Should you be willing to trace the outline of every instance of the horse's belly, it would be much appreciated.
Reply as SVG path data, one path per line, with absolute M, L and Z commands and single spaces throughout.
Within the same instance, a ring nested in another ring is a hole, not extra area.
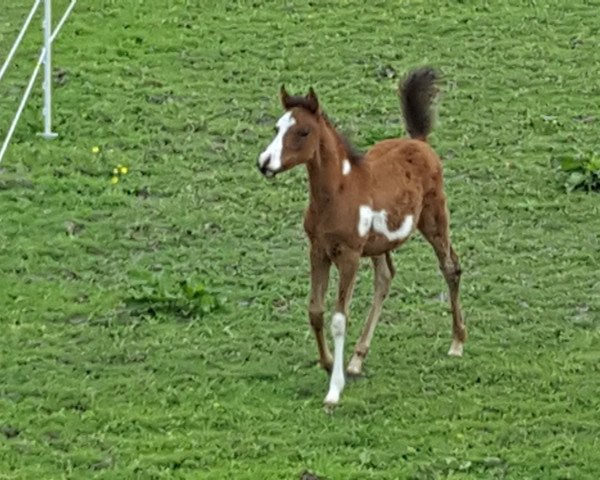
M 402 239 L 390 241 L 384 236 L 380 234 L 371 234 L 367 242 L 363 248 L 362 256 L 376 256 L 381 255 L 398 247 L 407 240 L 406 239 Z

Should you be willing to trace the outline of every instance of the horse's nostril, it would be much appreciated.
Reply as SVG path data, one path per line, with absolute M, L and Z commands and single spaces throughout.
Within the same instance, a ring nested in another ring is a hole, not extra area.
M 272 156 L 269 155 L 265 156 L 261 156 L 257 162 L 257 166 L 259 170 L 262 174 L 266 176 L 268 172 L 268 167 L 271 161 L 271 157 Z

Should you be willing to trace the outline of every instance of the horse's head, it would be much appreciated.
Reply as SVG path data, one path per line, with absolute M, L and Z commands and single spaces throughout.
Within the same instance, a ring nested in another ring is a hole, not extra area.
M 272 177 L 281 172 L 288 170 L 297 165 L 308 162 L 314 156 L 319 144 L 319 118 L 321 113 L 317 97 L 311 86 L 306 96 L 290 96 L 282 85 L 280 93 L 281 102 L 286 112 L 277 122 L 275 128 L 276 136 L 258 158 L 257 165 L 262 174 L 267 177 Z

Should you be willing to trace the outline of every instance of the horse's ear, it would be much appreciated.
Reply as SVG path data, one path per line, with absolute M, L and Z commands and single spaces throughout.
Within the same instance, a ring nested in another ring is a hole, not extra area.
M 280 90 L 280 99 L 283 107 L 287 110 L 288 108 L 290 96 L 286 90 L 284 85 L 282 83 Z
M 312 86 L 309 89 L 308 93 L 306 96 L 311 111 L 316 114 L 320 112 L 319 106 L 319 102 L 316 94 Z

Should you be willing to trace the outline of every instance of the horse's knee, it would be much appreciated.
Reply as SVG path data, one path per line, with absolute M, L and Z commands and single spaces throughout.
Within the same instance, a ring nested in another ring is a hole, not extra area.
M 384 269 L 383 268 L 380 275 L 381 279 L 384 283 L 388 285 L 392 282 L 395 272 L 392 272 L 388 267 Z
M 458 262 L 454 262 L 449 272 L 451 276 L 455 278 L 460 279 L 462 273 L 462 269 L 459 263 Z
M 324 319 L 323 321 L 324 315 L 324 311 L 322 310 L 310 310 L 309 313 L 309 321 L 312 328 L 316 330 L 321 330 L 323 327 Z
M 378 294 L 385 298 L 389 293 L 392 277 L 390 276 L 382 276 L 382 277 L 376 279 L 376 294 Z
M 455 268 L 455 272 L 454 272 L 457 277 L 460 278 L 462 274 L 462 268 L 458 264 Z
M 387 252 L 385 259 L 385 263 L 376 264 L 375 275 L 375 288 L 384 298 L 388 295 L 391 283 L 395 274 L 395 270 L 391 260 L 391 256 Z
M 462 272 L 460 261 L 458 256 L 452 247 L 450 249 L 450 259 L 456 274 L 456 275 L 460 276 Z
M 393 279 L 396 273 L 395 267 L 394 267 L 392 259 L 390 252 L 387 252 L 385 256 L 386 264 L 388 268 L 390 278 L 390 282 Z
M 440 267 L 442 271 L 445 278 L 451 281 L 455 282 L 459 282 L 462 272 L 462 271 L 458 257 L 454 254 L 449 257 L 446 260 Z

